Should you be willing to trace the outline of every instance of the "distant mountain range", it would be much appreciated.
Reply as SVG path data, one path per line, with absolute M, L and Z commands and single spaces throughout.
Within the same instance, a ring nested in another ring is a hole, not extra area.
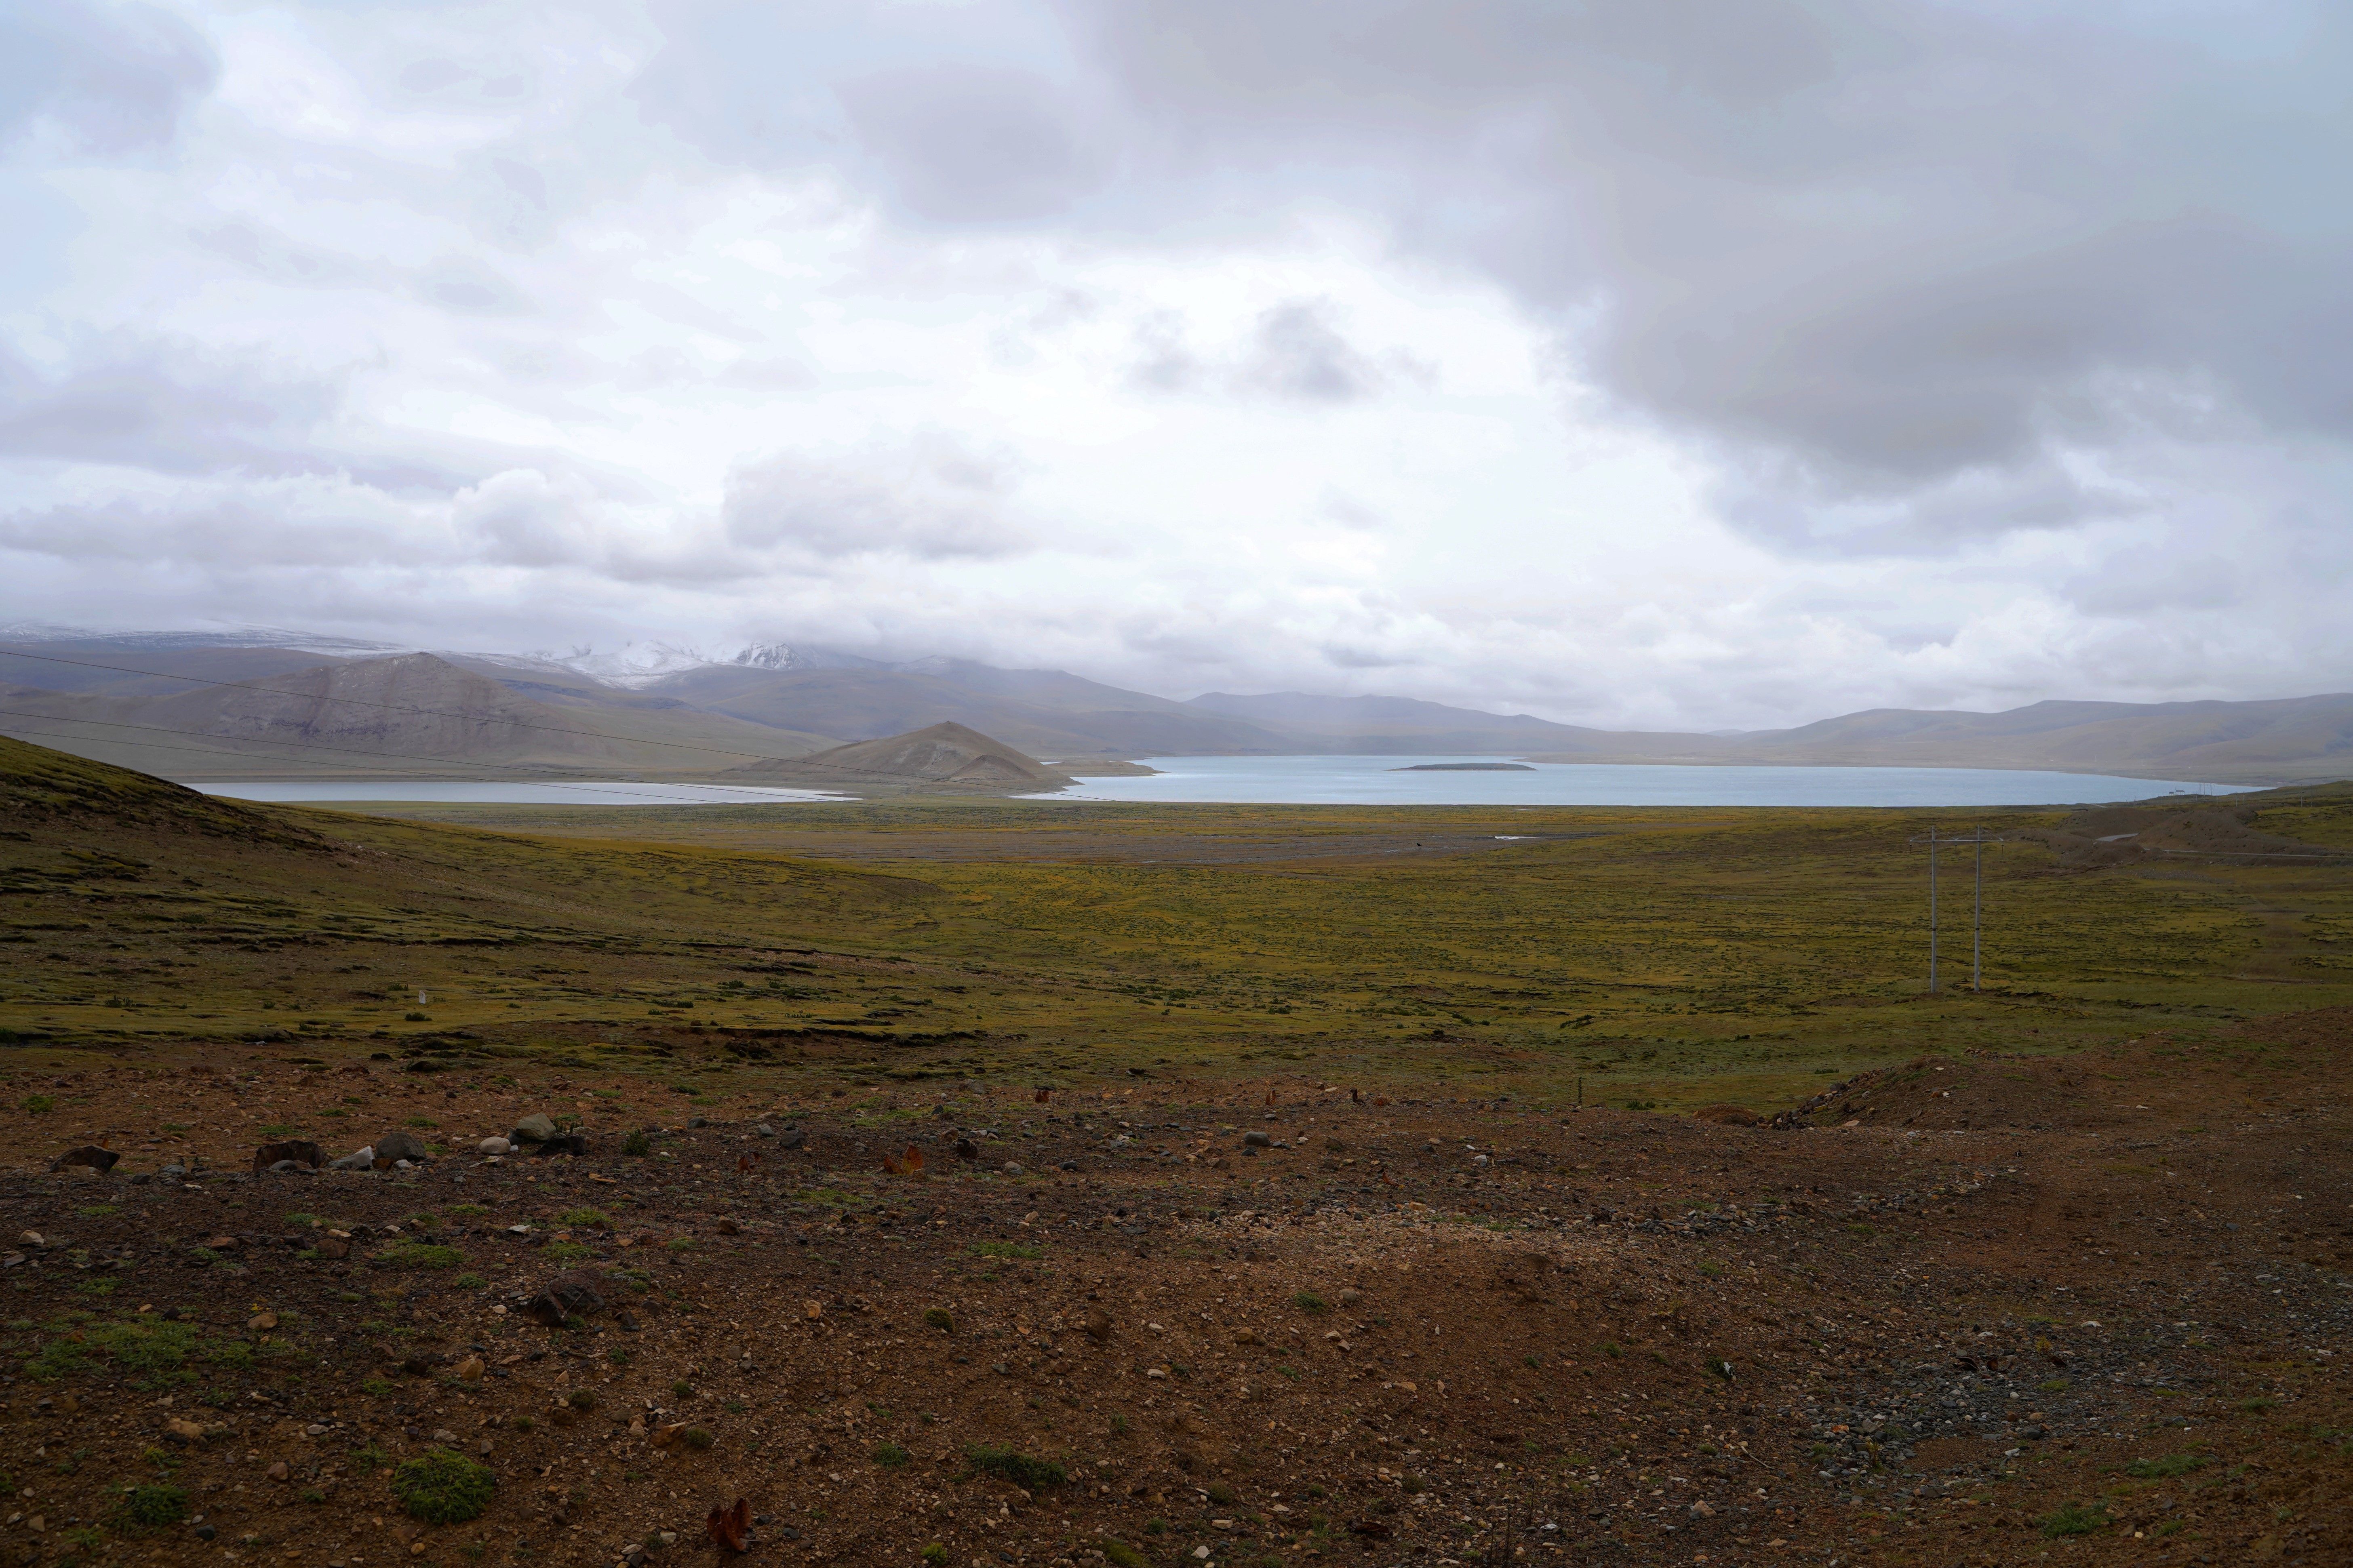
M 1545 762 L 2026 768 L 2214 783 L 2285 784 L 2353 777 L 2353 694 L 2257 701 L 2147 704 L 2045 702 L 1998 714 L 1872 710 L 1788 730 L 1704 734 L 1603 731 L 1401 698 L 1210 693 L 1182 701 L 1115 688 L 1060 671 L 1008 669 L 951 658 L 890 663 L 818 647 L 764 643 L 713 655 L 665 644 L 535 655 L 436 652 L 280 630 L 115 634 L 17 626 L 0 629 L 0 732 L 180 779 L 571 774 L 689 777 L 790 763 L 838 746 L 883 740 L 947 724 L 1065 773 L 1150 755 L 1296 754 L 1493 755 Z

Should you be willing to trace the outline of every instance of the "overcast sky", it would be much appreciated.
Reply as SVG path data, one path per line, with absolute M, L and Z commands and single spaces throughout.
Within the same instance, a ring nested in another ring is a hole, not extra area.
M 2045 698 L 2271 697 L 2353 688 L 2353 6 L 2261 0 L 1209 0 L 163 5 L 0 0 L 0 618 L 147 628 L 254 622 L 438 647 L 519 651 L 664 639 L 723 651 L 753 639 L 1054 667 L 1178 697 L 1207 689 L 1400 693 L 1602 725 L 1757 727 L 1880 705 L 2001 708 Z

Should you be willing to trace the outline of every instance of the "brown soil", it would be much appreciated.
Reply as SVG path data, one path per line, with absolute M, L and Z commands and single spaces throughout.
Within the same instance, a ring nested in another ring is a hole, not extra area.
M 2152 1037 L 2109 1056 L 1935 1060 L 1859 1082 L 1793 1131 L 1606 1110 L 1537 1116 L 1502 1102 L 1354 1100 L 1345 1085 L 1162 1083 L 1052 1104 L 973 1085 L 739 1105 L 692 1129 L 687 1102 L 640 1078 L 417 1076 L 356 1058 L 309 1069 L 223 1046 L 198 1066 L 141 1060 L 9 1086 L 7 1205 L 9 1325 L 0 1424 L 10 1561 L 596 1563 L 713 1560 L 706 1511 L 748 1499 L 753 1562 L 899 1564 L 1135 1563 L 2097 1563 L 2353 1562 L 2347 1394 L 2347 1015 L 2275 1020 L 2191 1050 Z M 351 1128 L 331 1153 L 411 1122 L 450 1152 L 412 1173 L 241 1174 L 266 1127 Z M 433 1527 L 401 1514 L 388 1471 L 438 1447 L 488 1465 L 498 1490 L 479 1519 Z M 588 1157 L 486 1161 L 472 1147 L 534 1109 L 584 1119 Z M 596 1268 L 613 1310 L 554 1330 L 524 1321 L 543 1285 Z M 142 1529 L 124 1518 L 126 1486 L 182 1488 L 189 1519 Z M 45 1172 L 55 1153 L 93 1141 L 126 1153 L 112 1173 Z M 624 1132 L 665 1124 L 644 1158 L 623 1153 Z M 209 1158 L 183 1184 L 155 1173 L 198 1152 Z M 883 1173 L 912 1145 L 922 1178 Z

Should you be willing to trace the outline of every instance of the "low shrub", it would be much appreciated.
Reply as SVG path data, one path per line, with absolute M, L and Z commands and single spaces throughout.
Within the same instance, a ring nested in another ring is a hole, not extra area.
M 975 1444 L 966 1446 L 965 1455 L 976 1470 L 1032 1491 L 1062 1484 L 1069 1479 L 1066 1467 L 1060 1461 L 1027 1455 L 1010 1447 Z
M 460 1523 L 479 1517 L 488 1506 L 496 1489 L 496 1479 L 490 1468 L 448 1449 L 433 1449 L 396 1468 L 391 1489 L 409 1515 L 429 1524 Z

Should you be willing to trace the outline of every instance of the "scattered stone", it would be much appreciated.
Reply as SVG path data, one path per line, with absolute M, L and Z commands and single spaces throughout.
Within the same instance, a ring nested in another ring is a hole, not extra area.
M 806 1135 L 803 1130 L 797 1128 L 787 1128 L 776 1134 L 782 1149 L 788 1150 L 799 1149 L 806 1144 Z
M 87 1168 L 102 1174 L 111 1170 L 121 1157 L 119 1153 L 93 1144 L 77 1147 L 61 1154 L 50 1163 L 49 1170 L 53 1173 L 72 1167 Z
M 414 1136 L 405 1131 L 396 1130 L 386 1133 L 374 1143 L 375 1165 L 380 1169 L 406 1161 L 413 1164 L 426 1161 L 429 1156 L 424 1145 Z
M 538 1142 L 531 1151 L 533 1157 L 545 1158 L 560 1154 L 585 1158 L 589 1152 L 588 1141 L 584 1134 L 575 1132 L 548 1138 Z
M 375 1151 L 373 1146 L 364 1146 L 351 1153 L 330 1162 L 330 1168 L 338 1171 L 361 1171 L 373 1169 L 375 1163 Z M 168 1169 L 164 1173 L 168 1176 L 172 1173 Z
M 1099 1342 L 1107 1340 L 1113 1332 L 1113 1321 L 1108 1312 L 1099 1306 L 1089 1308 L 1084 1320 L 1084 1331 L 1089 1337 Z
M 306 1165 L 314 1170 L 326 1163 L 324 1153 L 316 1142 L 305 1140 L 291 1140 L 268 1143 L 258 1147 L 252 1157 L 251 1170 L 257 1173 L 290 1163 Z
M 275 1313 L 265 1311 L 257 1314 L 248 1320 L 248 1326 L 249 1331 L 263 1331 L 274 1330 L 279 1326 L 279 1319 Z
M 552 1282 L 522 1308 L 523 1315 L 534 1323 L 552 1328 L 562 1327 L 574 1315 L 585 1318 L 607 1311 L 607 1303 L 595 1283 L 586 1279 L 575 1276 Z
M 491 1136 L 481 1140 L 478 1145 L 478 1152 L 486 1156 L 501 1156 L 512 1152 L 514 1145 L 506 1137 Z
M 281 1482 L 287 1480 L 291 1473 L 288 1462 L 281 1459 L 271 1464 L 265 1473 L 269 1479 Z
M 519 1142 L 539 1142 L 555 1136 L 558 1129 L 553 1120 L 544 1113 L 535 1112 L 521 1119 L 514 1129 L 513 1141 Z
M 1246 1147 L 1265 1148 L 1271 1147 L 1273 1142 L 1271 1135 L 1262 1131 L 1253 1130 L 1244 1133 L 1242 1141 Z
M 755 1131 L 756 1134 L 762 1137 L 773 1139 L 777 1136 L 776 1130 L 765 1121 L 756 1124 Z
M 457 1376 L 465 1381 L 476 1381 L 484 1376 L 486 1369 L 483 1362 L 479 1356 L 470 1355 L 458 1363 L 454 1370 Z

